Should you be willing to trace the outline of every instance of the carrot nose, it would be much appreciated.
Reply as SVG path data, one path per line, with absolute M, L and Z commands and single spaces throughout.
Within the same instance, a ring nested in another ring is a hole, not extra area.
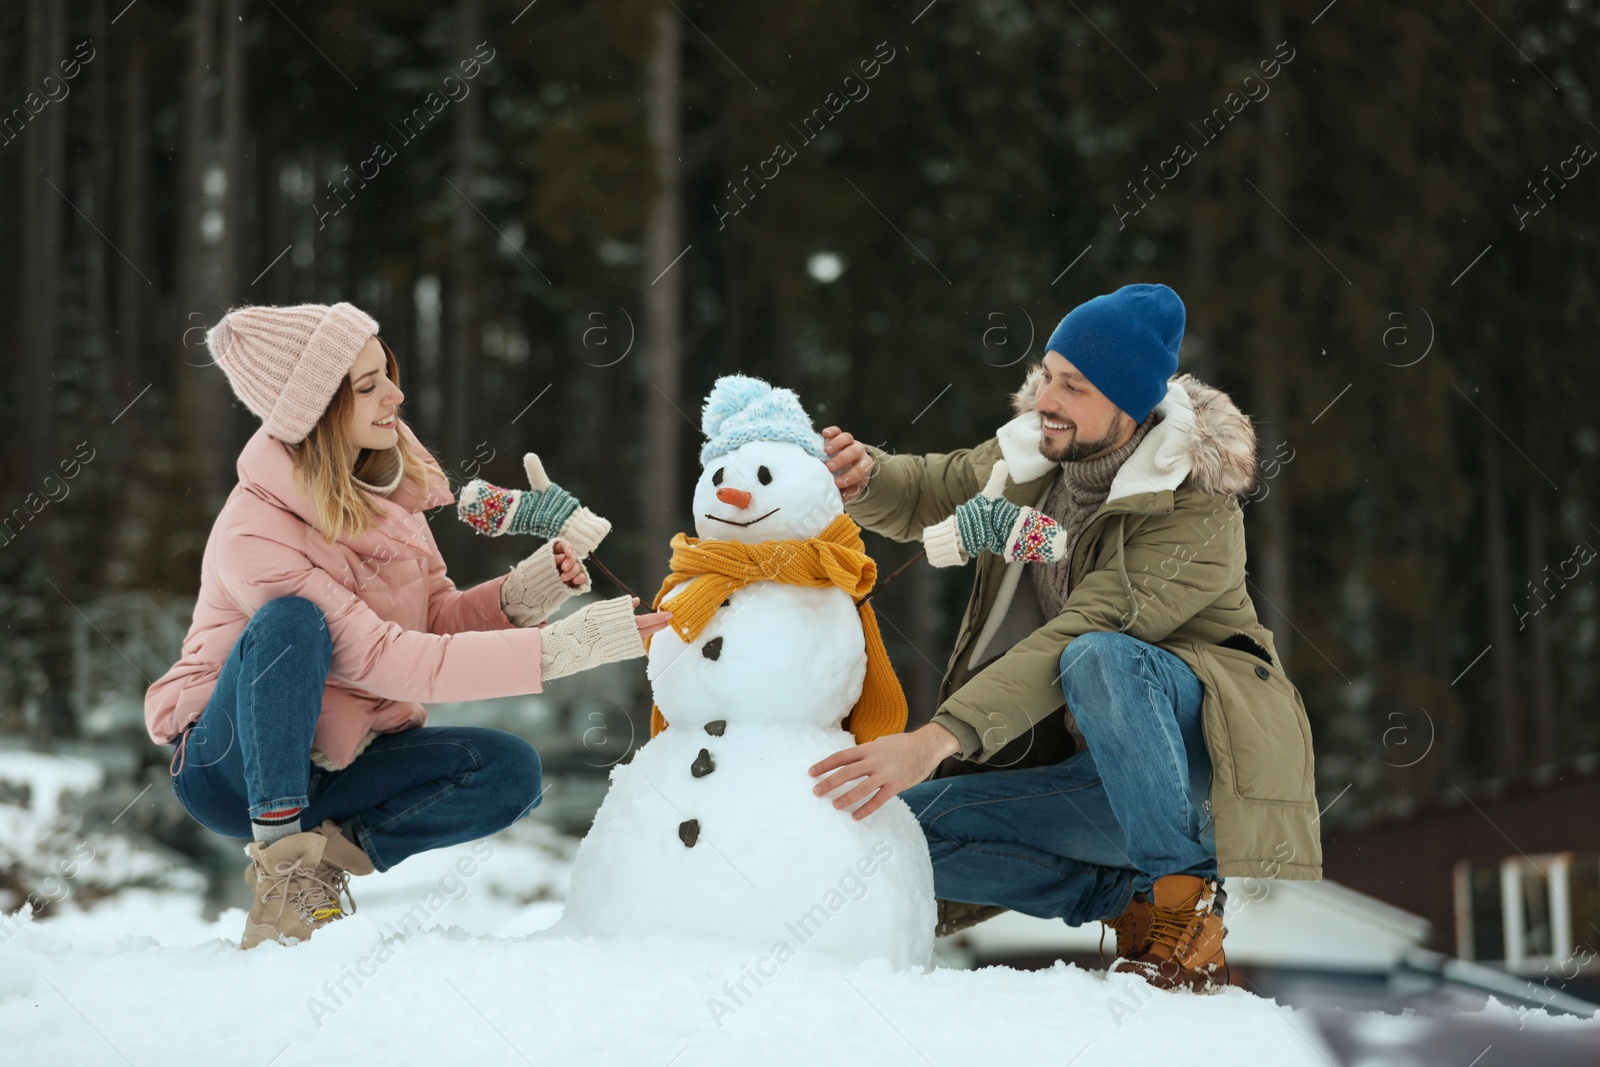
M 732 505 L 740 509 L 747 508 L 753 498 L 749 492 L 729 487 L 717 489 L 716 497 L 721 501 Z

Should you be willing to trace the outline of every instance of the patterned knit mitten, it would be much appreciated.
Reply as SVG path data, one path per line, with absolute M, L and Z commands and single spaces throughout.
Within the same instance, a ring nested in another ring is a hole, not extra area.
M 507 533 L 528 534 L 569 541 L 580 558 L 588 556 L 610 531 L 610 523 L 581 505 L 575 497 L 549 480 L 536 453 L 525 453 L 524 464 L 530 486 L 529 490 L 506 489 L 476 478 L 463 487 L 458 498 L 458 516 L 479 532 L 489 536 L 500 536 Z
M 923 535 L 930 563 L 942 567 L 964 564 L 981 550 L 999 555 L 1008 562 L 1055 562 L 1064 554 L 1067 537 L 1054 520 L 1032 507 L 1016 505 L 1001 496 L 1009 470 L 1003 460 L 996 463 L 987 483 L 979 494 L 957 508 L 955 514 L 937 524 L 925 528 Z

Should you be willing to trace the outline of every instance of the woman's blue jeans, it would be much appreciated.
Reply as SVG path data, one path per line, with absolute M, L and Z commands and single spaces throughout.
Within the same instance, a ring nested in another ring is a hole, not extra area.
M 1073 926 L 1119 916 L 1135 891 L 1147 893 L 1155 879 L 1172 873 L 1216 877 L 1216 850 L 1209 815 L 1210 762 L 1201 722 L 1203 686 L 1178 656 L 1120 632 L 1093 632 L 1070 640 L 1061 658 L 1063 693 L 1088 747 L 1059 764 L 1012 770 L 992 770 L 927 781 L 900 794 L 921 823 L 929 843 L 938 898 L 1000 906 L 1039 917 L 1060 918 Z
M 309 830 L 332 818 L 362 847 L 380 872 L 413 854 L 486 836 L 525 816 L 539 803 L 541 772 L 538 754 L 528 742 L 505 731 L 467 727 L 425 727 L 378 735 L 348 767 L 333 772 L 311 763 L 310 752 L 332 657 L 332 644 L 320 608 L 303 597 L 284 597 L 267 602 L 251 617 L 229 654 L 206 709 L 173 748 L 175 794 L 188 813 L 211 830 L 229 837 L 250 838 L 252 816 L 300 806 L 302 827 Z

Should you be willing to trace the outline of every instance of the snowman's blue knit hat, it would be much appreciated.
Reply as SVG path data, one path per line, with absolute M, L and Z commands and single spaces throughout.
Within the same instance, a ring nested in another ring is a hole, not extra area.
M 822 438 L 814 429 L 796 394 L 788 389 L 774 387 L 762 380 L 742 375 L 727 375 L 716 381 L 702 408 L 702 429 L 707 439 L 701 450 L 700 459 L 703 467 L 713 459 L 754 441 L 776 441 L 797 444 L 819 460 L 826 461 Z

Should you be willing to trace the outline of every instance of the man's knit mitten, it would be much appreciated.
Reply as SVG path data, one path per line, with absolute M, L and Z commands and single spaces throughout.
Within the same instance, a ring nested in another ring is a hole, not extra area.
M 525 453 L 524 464 L 530 486 L 529 490 L 506 489 L 476 478 L 463 487 L 458 499 L 458 516 L 479 532 L 489 536 L 500 536 L 507 533 L 536 535 L 551 539 L 561 539 L 570 542 L 580 558 L 588 556 L 610 531 L 610 523 L 579 504 L 577 499 L 548 478 L 536 453 Z
M 1019 506 L 1005 499 L 1002 494 L 1008 473 L 1004 460 L 996 463 L 985 486 L 979 494 L 957 508 L 953 515 L 939 523 L 924 529 L 923 536 L 930 563 L 942 567 L 965 564 L 981 550 L 1002 556 L 1007 562 L 1053 562 L 1063 555 L 1067 536 L 1054 520 L 1032 507 Z
M 1024 506 L 1008 534 L 1004 556 L 1007 562 L 1052 563 L 1062 560 L 1066 551 L 1067 534 L 1054 519 L 1030 506 Z
M 631 597 L 623 596 L 589 604 L 576 612 L 541 628 L 541 677 L 545 681 L 579 672 L 606 663 L 635 658 L 645 654 L 646 649 L 635 619 Z

